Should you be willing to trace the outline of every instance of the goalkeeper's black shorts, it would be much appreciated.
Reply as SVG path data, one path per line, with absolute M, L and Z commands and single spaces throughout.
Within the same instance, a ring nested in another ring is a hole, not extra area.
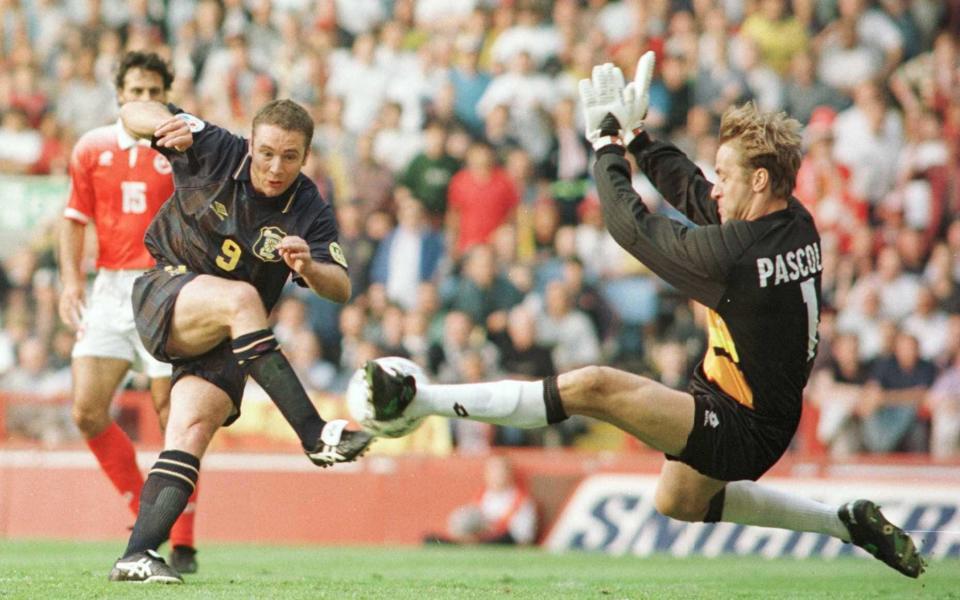
M 774 465 L 787 449 L 797 428 L 798 422 L 774 422 L 758 419 L 752 410 L 724 396 L 695 392 L 693 396 L 695 403 L 694 423 L 685 448 L 679 455 L 666 455 L 667 459 L 683 462 L 706 476 L 723 481 L 756 480 Z

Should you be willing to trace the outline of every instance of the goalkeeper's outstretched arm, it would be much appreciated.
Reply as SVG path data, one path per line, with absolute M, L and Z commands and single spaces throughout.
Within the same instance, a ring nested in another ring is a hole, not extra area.
M 629 163 L 625 160 L 623 147 L 612 144 L 598 150 L 594 174 L 606 225 L 616 242 L 660 277 L 694 299 L 709 307 L 717 307 L 726 290 L 729 272 L 748 246 L 754 242 L 754 234 L 747 221 L 735 221 L 722 225 L 690 228 L 665 216 L 651 214 L 632 186 Z
M 634 157 L 640 170 L 646 175 L 665 200 L 698 225 L 719 224 L 720 218 L 717 203 L 709 197 L 714 184 L 707 180 L 698 166 L 694 163 L 680 150 L 672 144 L 652 139 L 646 131 L 638 133 L 627 148 Z

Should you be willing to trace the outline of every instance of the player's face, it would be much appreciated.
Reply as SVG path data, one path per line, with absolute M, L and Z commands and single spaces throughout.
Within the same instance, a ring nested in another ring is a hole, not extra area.
M 718 204 L 718 208 L 722 222 L 745 217 L 752 195 L 752 190 L 749 179 L 750 171 L 741 165 L 739 149 L 729 143 L 724 143 L 718 149 L 715 167 L 717 174 L 717 179 L 711 192 L 711 196 Z
M 307 152 L 305 137 L 302 132 L 287 130 L 272 124 L 262 123 L 255 128 L 251 141 L 251 181 L 256 192 L 268 197 L 277 196 L 286 190 L 295 180 L 306 160 Z
M 166 91 L 163 85 L 163 80 L 160 74 L 154 71 L 145 70 L 141 68 L 132 68 L 124 74 L 123 86 L 118 92 L 118 101 L 120 105 L 133 101 L 151 101 L 166 102 Z

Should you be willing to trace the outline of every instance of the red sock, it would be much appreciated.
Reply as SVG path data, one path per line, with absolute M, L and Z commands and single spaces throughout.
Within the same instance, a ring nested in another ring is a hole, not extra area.
M 114 421 L 107 428 L 95 437 L 87 440 L 87 445 L 95 456 L 102 469 L 115 487 L 126 500 L 131 511 L 136 516 L 138 511 L 140 494 L 144 483 L 144 479 L 137 465 L 135 452 L 132 442 L 125 432 Z
M 199 485 L 197 485 L 189 499 L 186 507 L 172 527 L 170 534 L 170 547 L 179 546 L 187 546 L 194 547 L 194 524 L 196 507 Z

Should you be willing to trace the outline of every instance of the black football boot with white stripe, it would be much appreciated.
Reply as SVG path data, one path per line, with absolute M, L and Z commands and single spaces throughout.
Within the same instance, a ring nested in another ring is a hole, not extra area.
M 138 552 L 128 557 L 118 559 L 108 577 L 109 581 L 123 581 L 130 582 L 177 584 L 183 583 L 183 578 L 175 569 L 168 565 L 160 555 L 151 549 L 143 552 Z

